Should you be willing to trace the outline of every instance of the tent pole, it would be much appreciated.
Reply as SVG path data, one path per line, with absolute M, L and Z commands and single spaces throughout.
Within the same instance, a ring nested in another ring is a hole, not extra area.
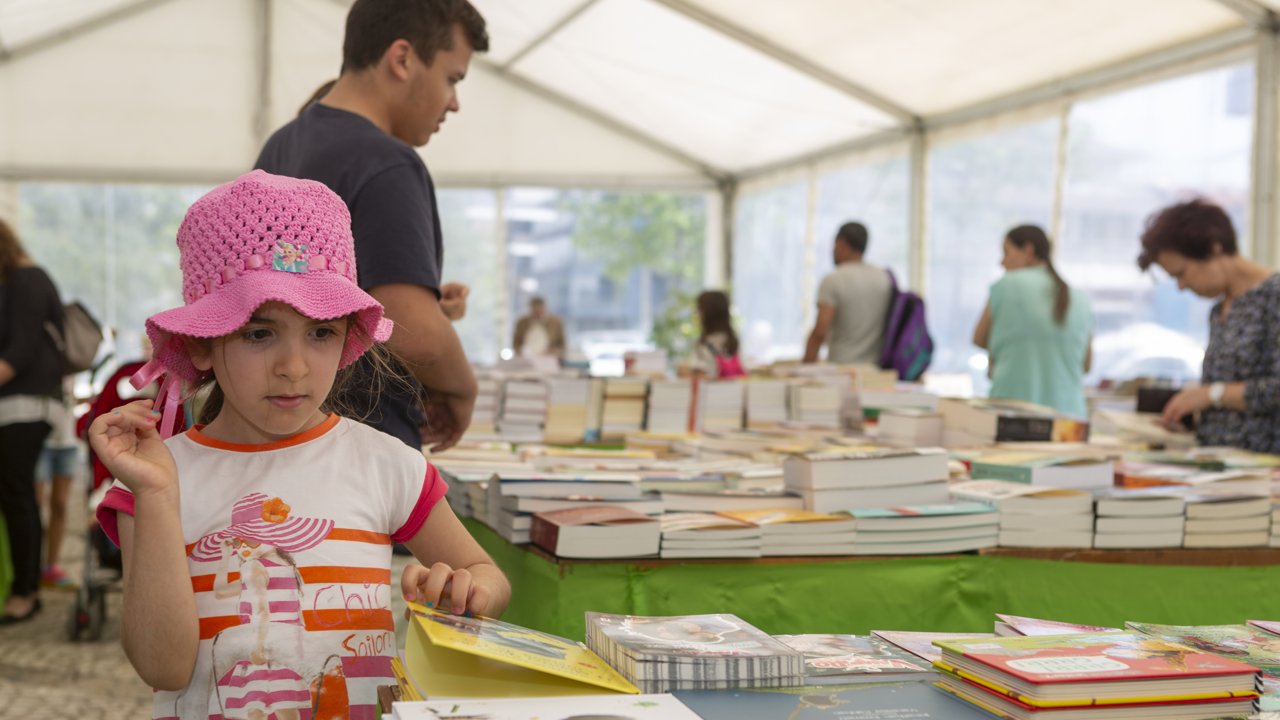
M 909 140 L 909 160 L 908 237 L 910 277 L 908 286 L 923 297 L 925 293 L 927 252 L 927 171 L 928 140 L 925 128 L 918 124 L 912 131 Z
M 272 114 L 272 96 L 271 92 L 272 64 L 273 16 L 272 0 L 257 0 L 257 36 L 258 72 L 253 123 L 253 133 L 259 148 L 265 143 L 271 130 Z
M 1277 141 L 1280 119 L 1277 79 L 1280 74 L 1280 46 L 1274 25 L 1259 35 L 1257 46 L 1252 176 L 1251 189 L 1250 235 L 1251 255 L 1256 262 L 1271 268 L 1280 256 L 1276 249 L 1277 219 L 1276 188 L 1280 167 L 1280 145 Z

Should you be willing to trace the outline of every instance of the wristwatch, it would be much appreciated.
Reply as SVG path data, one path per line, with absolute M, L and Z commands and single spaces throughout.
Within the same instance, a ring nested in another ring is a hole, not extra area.
M 1222 403 L 1225 392 L 1225 384 L 1222 382 L 1213 382 L 1208 387 L 1208 398 L 1212 407 L 1218 409 L 1222 407 Z

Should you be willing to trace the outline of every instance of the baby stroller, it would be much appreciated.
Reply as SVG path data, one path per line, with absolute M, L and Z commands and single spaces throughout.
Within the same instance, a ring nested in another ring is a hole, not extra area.
M 122 555 L 96 521 L 96 508 L 111 484 L 112 478 L 109 470 L 89 448 L 90 480 L 86 499 L 89 513 L 85 550 L 83 575 L 67 626 L 68 637 L 72 641 L 81 640 L 96 641 L 100 639 L 106 619 L 106 592 L 116 587 L 122 575 Z M 102 390 L 90 404 L 89 410 L 78 420 L 76 429 L 79 436 L 87 441 L 87 428 L 97 416 L 139 398 L 155 396 L 159 381 L 142 391 L 135 391 L 129 383 L 129 378 L 145 365 L 145 361 L 137 361 L 121 365 L 106 381 Z

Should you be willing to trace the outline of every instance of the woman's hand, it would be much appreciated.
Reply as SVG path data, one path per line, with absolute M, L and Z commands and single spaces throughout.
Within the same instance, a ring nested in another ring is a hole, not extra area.
M 159 414 L 152 412 L 152 400 L 139 400 L 97 417 L 88 429 L 88 439 L 93 450 L 115 477 L 137 496 L 150 493 L 161 493 L 176 489 L 178 480 L 176 465 L 157 428 Z
M 1195 387 L 1182 390 L 1173 396 L 1165 405 L 1160 423 L 1169 429 L 1186 429 L 1181 427 L 1180 422 L 1183 417 L 1208 408 L 1211 404 L 1206 387 Z
M 487 586 L 484 578 L 466 569 L 454 569 L 444 562 L 436 562 L 430 569 L 418 564 L 407 565 L 402 574 L 402 594 L 407 601 L 418 602 L 437 609 L 459 615 L 466 614 L 494 617 L 494 606 L 495 592 Z

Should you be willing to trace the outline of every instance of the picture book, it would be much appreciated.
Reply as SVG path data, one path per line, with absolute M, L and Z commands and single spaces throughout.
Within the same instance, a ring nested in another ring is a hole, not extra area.
M 1251 710 L 1254 704 L 1250 698 L 1219 698 L 1204 700 L 1180 700 L 1139 703 L 1120 702 L 1094 705 L 1090 704 L 1066 707 L 1040 707 L 1029 704 L 965 677 L 940 669 L 939 679 L 935 687 L 1005 720 L 1212 720 L 1243 719 Z
M 396 703 L 392 717 L 396 720 L 550 720 L 558 718 L 596 718 L 612 720 L 700 720 L 699 716 L 670 694 L 650 694 L 646 695 L 598 695 L 586 697 L 459 699 Z
M 1265 631 L 1274 635 L 1280 636 L 1280 621 L 1252 620 L 1248 620 L 1247 624 Z
M 428 697 L 536 697 L 609 693 L 638 693 L 638 689 L 619 674 L 601 658 L 581 644 L 564 638 L 489 618 L 460 616 L 442 612 L 414 603 L 408 603 L 413 612 L 405 653 L 408 675 L 421 694 Z
M 912 675 L 925 676 L 931 675 L 931 668 L 919 659 L 906 653 L 879 639 L 865 636 L 838 634 L 775 635 L 782 643 L 805 654 L 806 684 L 850 683 L 862 678 L 869 680 L 890 678 L 897 679 Z
M 973 639 L 994 637 L 993 633 L 957 633 L 874 630 L 872 635 L 931 663 L 941 658 L 941 651 L 934 643 L 939 640 L 958 639 Z
M 1118 628 L 1077 624 L 998 613 L 996 617 L 1023 636 L 1038 636 L 1072 634 L 1081 633 L 1118 631 Z
M 698 691 L 677 691 L 675 696 L 705 720 L 991 720 L 987 714 L 936 689 L 930 683 L 914 682 L 879 682 L 845 686 L 832 686 L 758 690 Z
M 1248 625 L 1176 626 L 1134 622 L 1127 622 L 1126 626 L 1141 633 L 1184 644 L 1208 652 L 1241 661 L 1261 670 L 1261 685 L 1264 696 L 1260 703 L 1261 709 L 1280 711 L 1280 638 L 1262 629 Z
M 1141 702 L 1238 697 L 1254 694 L 1254 667 L 1179 643 L 1134 632 L 1113 632 L 1064 635 L 1004 637 L 987 640 L 938 640 L 943 656 L 934 666 L 971 679 L 982 679 L 985 685 L 1038 707 L 1056 704 L 1079 705 L 1110 701 Z

